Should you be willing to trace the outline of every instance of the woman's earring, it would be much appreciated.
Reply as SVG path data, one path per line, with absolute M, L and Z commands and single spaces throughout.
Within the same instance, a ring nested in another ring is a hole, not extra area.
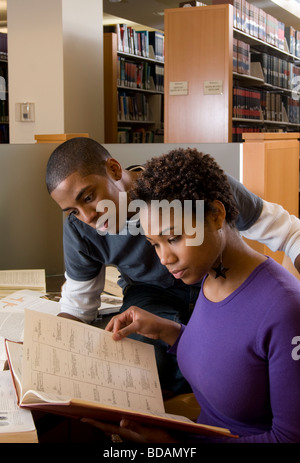
M 222 253 L 221 251 L 220 262 L 217 267 L 216 267 L 212 269 L 216 272 L 215 279 L 221 276 L 222 277 L 225 279 L 226 279 L 226 272 L 230 269 L 225 267 L 224 268 L 222 261 Z M 222 233 L 222 229 L 218 229 L 219 233 Z

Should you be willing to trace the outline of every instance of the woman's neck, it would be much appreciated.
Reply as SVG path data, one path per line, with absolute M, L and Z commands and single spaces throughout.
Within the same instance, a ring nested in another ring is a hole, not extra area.
M 221 276 L 216 277 L 216 272 L 213 268 L 217 268 L 221 261 L 219 258 L 212 267 L 208 274 L 203 287 L 204 294 L 206 298 L 214 302 L 218 302 L 226 298 L 232 293 L 244 282 L 257 266 L 267 259 L 265 256 L 255 251 L 246 244 L 236 230 L 226 226 L 224 229 L 224 240 L 225 244 L 222 253 L 222 263 L 226 270 L 224 274 L 225 278 Z

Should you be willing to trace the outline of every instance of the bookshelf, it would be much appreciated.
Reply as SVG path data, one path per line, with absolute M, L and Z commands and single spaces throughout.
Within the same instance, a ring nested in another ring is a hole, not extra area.
M 300 37 L 295 40 L 295 49 L 290 53 L 287 41 L 287 30 L 282 30 L 278 35 L 280 39 L 276 41 L 274 31 L 272 41 L 257 30 L 246 28 L 242 31 L 242 24 L 237 22 L 236 9 L 230 4 L 220 4 L 210 6 L 170 9 L 165 11 L 165 84 L 167 88 L 177 83 L 184 83 L 187 90 L 184 95 L 169 91 L 165 93 L 165 142 L 221 142 L 242 141 L 242 133 L 251 132 L 298 132 L 300 127 L 300 111 L 298 94 L 293 87 L 296 78 L 300 80 L 300 68 L 296 65 L 300 60 L 300 50 L 296 48 L 300 43 Z
M 105 143 L 147 143 L 163 141 L 164 112 L 164 70 L 163 35 L 157 32 L 158 38 L 162 38 L 162 42 L 151 45 L 151 38 L 148 42 L 148 32 L 144 30 L 147 40 L 143 38 L 139 41 L 147 45 L 144 49 L 130 48 L 129 44 L 120 46 L 119 25 L 116 25 L 113 31 L 104 32 L 104 85 Z M 142 37 L 141 32 L 137 31 L 138 37 Z
M 7 33 L 0 33 L 0 143 L 9 143 L 9 130 L 8 107 L 8 65 L 7 42 Z

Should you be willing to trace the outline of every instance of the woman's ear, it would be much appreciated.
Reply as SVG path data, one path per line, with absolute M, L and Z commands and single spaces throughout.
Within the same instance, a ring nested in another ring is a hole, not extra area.
M 116 159 L 112 158 L 108 158 L 106 162 L 106 166 L 107 174 L 113 178 L 115 180 L 120 180 L 122 177 L 122 168 L 120 164 Z
M 222 228 L 226 217 L 226 211 L 224 206 L 222 202 L 218 200 L 214 200 L 212 203 L 212 206 L 210 214 L 211 218 L 215 225 L 218 230 Z

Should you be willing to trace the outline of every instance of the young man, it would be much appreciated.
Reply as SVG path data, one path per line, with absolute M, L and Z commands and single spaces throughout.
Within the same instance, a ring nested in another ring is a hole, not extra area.
M 129 218 L 136 212 L 129 213 L 123 222 L 116 221 L 115 233 L 106 233 L 110 220 L 101 221 L 101 217 L 107 218 L 107 210 L 97 210 L 98 201 L 109 200 L 115 205 L 114 215 L 118 218 L 122 216 L 120 201 L 120 193 L 128 193 L 143 167 L 125 169 L 97 142 L 88 138 L 74 138 L 57 147 L 50 157 L 47 166 L 46 181 L 49 194 L 68 215 L 64 223 L 64 249 L 66 273 L 66 281 L 62 289 L 61 307 L 63 312 L 87 322 L 94 322 L 100 303 L 100 295 L 104 287 L 105 265 L 115 265 L 120 273 L 119 283 L 123 290 L 124 298 L 122 311 L 133 305 L 137 306 L 163 317 L 186 323 L 198 295 L 200 285 L 188 286 L 170 274 L 161 264 L 155 251 L 142 234 L 134 234 L 129 231 L 136 224 Z M 250 192 L 234 179 L 228 176 L 232 191 L 240 213 L 236 222 L 237 227 L 246 237 L 264 242 L 273 250 L 281 249 L 289 255 L 299 271 L 300 267 L 300 221 L 295 217 L 289 215 L 281 206 L 268 203 Z M 177 393 L 189 390 L 178 369 L 175 357 L 166 354 L 166 344 L 155 342 L 156 353 L 162 389 Z M 147 342 L 151 340 L 135 336 Z

